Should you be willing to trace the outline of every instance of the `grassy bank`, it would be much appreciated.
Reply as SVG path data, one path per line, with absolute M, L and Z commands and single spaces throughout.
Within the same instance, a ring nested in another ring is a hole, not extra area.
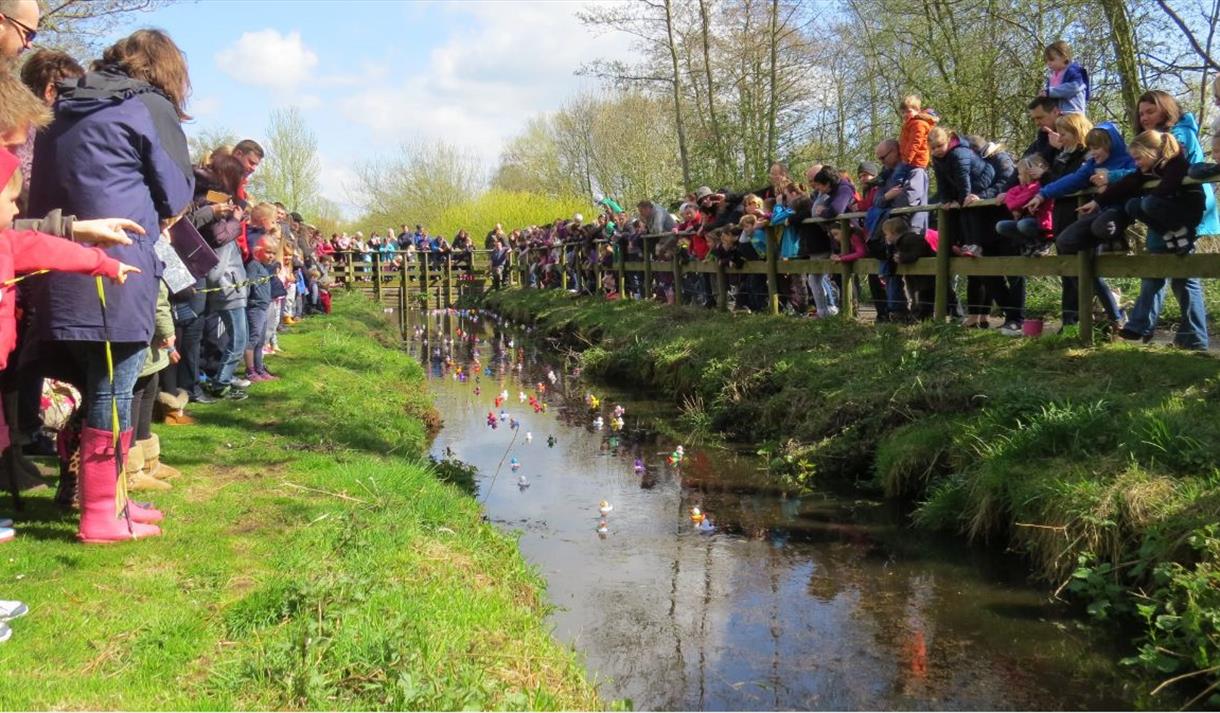
M 571 655 L 548 636 L 538 577 L 524 564 L 513 541 L 483 522 L 474 499 L 440 480 L 424 459 L 429 428 L 437 425 L 417 361 L 376 339 L 384 325 L 380 308 L 358 297 L 343 297 L 330 317 L 309 319 L 281 340 L 288 354 L 272 361 L 282 379 L 254 386 L 249 400 L 197 407 L 195 427 L 159 428 L 166 461 L 185 470 L 172 492 L 154 498 L 167 513 L 164 538 L 105 547 L 85 547 L 74 542 L 76 515 L 63 516 L 50 505 L 50 494 L 31 496 L 16 541 L 4 545 L 0 597 L 25 600 L 33 611 L 13 624 L 14 638 L 0 647 L 0 706 L 6 709 L 337 709 L 586 708 L 600 705 Z
M 1118 344 L 1083 351 L 1065 336 L 1026 340 L 944 326 L 868 327 L 838 320 L 799 321 L 786 317 L 720 314 L 692 308 L 574 298 L 556 291 L 512 291 L 490 294 L 487 306 L 579 345 L 586 374 L 654 388 L 684 405 L 683 429 L 712 431 L 732 440 L 758 443 L 780 475 L 802 482 L 843 479 L 918 503 L 913 517 L 919 526 L 953 530 L 1025 552 L 1037 576 L 1051 589 L 1077 599 L 1097 618 L 1135 621 L 1144 633 L 1132 662 L 1164 677 L 1217 667 L 1220 662 L 1220 440 L 1220 361 L 1185 352 Z M 1214 670 L 1184 682 L 1182 690 L 1202 691 L 1198 681 L 1220 681 Z

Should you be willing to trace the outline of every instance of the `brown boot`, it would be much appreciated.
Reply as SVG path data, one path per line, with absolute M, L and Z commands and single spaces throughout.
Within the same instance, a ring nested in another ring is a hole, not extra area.
M 138 442 L 142 449 L 144 458 L 144 472 L 158 480 L 169 480 L 180 476 L 181 472 L 176 469 L 161 462 L 160 457 L 160 443 L 158 435 L 154 433 L 148 439 Z
M 143 441 L 131 444 L 124 468 L 126 472 L 128 483 L 128 489 L 132 491 L 167 490 L 173 488 L 170 484 L 153 477 L 148 472 L 146 466 L 146 458 L 142 446 Z
M 185 413 L 184 409 L 177 409 L 167 413 L 164 418 L 164 424 L 172 426 L 179 426 L 192 425 L 196 423 L 195 419 L 189 415 Z

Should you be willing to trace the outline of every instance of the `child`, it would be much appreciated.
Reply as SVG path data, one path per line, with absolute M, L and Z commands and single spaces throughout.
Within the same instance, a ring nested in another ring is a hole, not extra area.
M 268 314 L 273 304 L 271 283 L 277 268 L 276 256 L 280 248 L 279 240 L 274 231 L 263 236 L 253 249 L 251 258 L 245 265 L 249 290 L 246 311 L 248 326 L 248 343 L 245 352 L 246 379 L 251 382 L 276 380 L 264 366 L 264 349 L 268 335 L 267 324 Z
M 863 229 L 853 223 L 850 235 L 850 244 L 851 248 L 849 252 L 832 255 L 830 259 L 835 262 L 853 262 L 868 257 L 868 252 Z M 830 229 L 836 249 L 841 245 L 842 235 L 841 227 L 837 224 Z
M 1053 199 L 1041 202 L 1031 213 L 1025 207 L 1042 188 L 1042 180 L 1048 173 L 1050 167 L 1046 160 L 1036 153 L 1024 157 L 1017 162 L 1019 185 L 1010 189 L 1003 194 L 1004 205 L 1012 213 L 1013 219 L 998 221 L 995 231 L 1001 236 L 1009 239 L 1021 246 L 1021 254 L 1025 256 L 1044 255 L 1049 251 L 1053 235 L 1052 224 Z
M 1042 94 L 1058 100 L 1060 111 L 1065 114 L 1070 113 L 1087 113 L 1087 102 L 1090 97 L 1089 77 L 1086 70 L 1072 59 L 1071 47 L 1065 42 L 1061 40 L 1052 43 L 1044 49 L 1044 57 L 1048 70 L 1046 84 Z
M 898 264 L 911 264 L 921 258 L 935 257 L 935 248 L 927 233 L 922 234 L 912 229 L 904 217 L 890 217 L 882 223 L 882 231 L 886 241 L 893 251 L 893 261 Z M 912 313 L 917 319 L 926 320 L 933 316 L 935 297 L 935 277 L 926 275 L 905 275 L 905 281 L 912 306 Z
M 929 132 L 938 123 L 938 116 L 934 111 L 922 109 L 920 96 L 914 95 L 907 95 L 900 104 L 899 111 L 903 121 L 899 137 L 899 155 L 900 163 L 895 172 L 893 183 L 898 185 L 909 175 L 911 170 L 917 168 L 927 170 L 930 163 L 930 149 L 928 141 Z

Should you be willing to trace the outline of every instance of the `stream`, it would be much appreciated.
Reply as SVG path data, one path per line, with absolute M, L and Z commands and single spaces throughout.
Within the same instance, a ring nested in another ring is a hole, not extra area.
M 1084 624 L 1026 580 L 1027 566 L 1009 554 L 911 528 L 900 506 L 857 493 L 787 491 L 766 473 L 761 459 L 747 452 L 685 444 L 658 435 L 657 424 L 677 424 L 673 402 L 581 380 L 549 343 L 488 314 L 414 311 L 408 317 L 409 350 L 421 360 L 444 425 L 432 448 L 436 458 L 451 456 L 477 467 L 476 493 L 491 523 L 519 535 L 520 551 L 546 580 L 554 635 L 579 653 L 604 699 L 626 699 L 639 710 L 929 709 L 1122 709 L 1131 707 L 1138 696 L 1119 665 L 1119 640 Z M 697 530 L 690 513 L 697 506 L 716 526 L 710 533 Z M 621 431 L 612 422 L 616 404 L 625 408 Z M 686 451 L 677 466 L 666 462 L 679 444 Z M 528 400 L 544 385 L 539 412 Z M 590 392 L 601 400 L 595 411 L 585 399 Z M 509 398 L 500 408 L 493 401 L 504 391 Z M 612 507 L 603 519 L 601 500 Z M 647 467 L 637 475 L 637 458 Z

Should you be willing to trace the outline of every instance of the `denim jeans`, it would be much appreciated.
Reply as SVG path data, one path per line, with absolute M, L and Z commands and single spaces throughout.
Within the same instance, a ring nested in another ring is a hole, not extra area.
M 1003 220 L 998 222 L 996 226 L 996 232 L 1001 236 L 1020 243 L 1041 239 L 1042 230 L 1038 220 L 1031 217 L 1025 217 L 1018 220 Z
M 204 316 L 196 316 L 176 323 L 176 347 L 180 355 L 179 364 L 167 366 L 167 371 L 176 372 L 176 379 L 170 379 L 170 386 L 183 389 L 189 393 L 197 396 L 199 392 L 199 379 L 202 345 L 205 320 Z
M 1167 281 L 1179 304 L 1182 318 L 1173 343 L 1186 348 L 1206 350 L 1209 345 L 1205 307 L 1203 301 L 1203 289 L 1201 280 L 1197 278 L 1142 278 L 1140 293 L 1126 325 L 1126 329 L 1141 335 L 1151 335 L 1155 330 L 1165 298 L 1165 288 Z
M 219 386 L 227 386 L 232 382 L 237 365 L 243 358 L 248 340 L 248 334 L 246 312 L 244 308 L 219 311 L 219 316 L 229 337 L 229 342 L 222 354 L 220 367 L 216 381 Z
M 113 382 L 108 371 L 105 342 L 65 342 L 72 357 L 84 375 L 82 389 L 86 414 L 85 425 L 91 428 L 109 431 L 113 424 L 112 403 L 117 406 L 120 433 L 132 428 L 131 415 L 133 391 L 146 357 L 148 344 L 128 342 L 111 343 L 111 351 L 113 362 Z
M 1102 238 L 1108 233 L 1103 226 L 1107 221 L 1119 219 L 1115 214 L 1122 211 L 1107 210 L 1084 216 L 1068 227 L 1056 238 L 1057 251 L 1061 255 L 1074 255 L 1085 249 L 1100 252 Z M 1062 277 L 1062 318 L 1064 325 L 1078 323 L 1079 297 L 1076 277 Z M 1106 282 L 1099 277 L 1095 279 L 1095 292 L 1109 318 L 1116 322 L 1121 321 L 1123 316 L 1111 290 Z
M 266 324 L 269 311 L 267 307 L 248 307 L 246 313 L 248 332 L 248 339 L 247 350 L 252 352 L 252 364 L 254 373 L 260 373 L 264 372 L 263 355 L 263 349 L 266 338 Z

